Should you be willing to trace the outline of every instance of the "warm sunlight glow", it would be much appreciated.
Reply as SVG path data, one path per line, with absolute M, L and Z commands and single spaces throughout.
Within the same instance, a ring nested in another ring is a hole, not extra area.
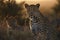
M 28 1 L 32 2 L 32 1 L 36 2 L 43 1 L 51 1 L 55 2 L 57 0 L 15 0 L 18 2 L 24 1 L 28 2 Z
M 56 3 L 56 0 L 16 0 L 17 3 L 19 3 L 23 1 L 24 1 L 29 4 L 34 4 L 38 3 L 46 5 L 46 4 L 50 4 L 48 5 Z
M 16 0 L 17 3 L 19 3 L 23 1 L 24 1 L 29 4 L 35 4 L 40 3 L 41 5 L 41 6 L 45 7 L 46 5 L 46 8 L 48 4 L 48 8 L 49 7 L 53 6 L 56 2 L 56 0 Z

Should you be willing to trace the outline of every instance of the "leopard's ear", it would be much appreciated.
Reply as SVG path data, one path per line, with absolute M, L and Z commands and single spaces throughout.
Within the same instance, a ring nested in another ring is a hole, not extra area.
M 29 7 L 29 5 L 27 4 L 25 4 L 25 8 Z
M 36 5 L 39 9 L 40 5 L 40 4 L 36 4 Z

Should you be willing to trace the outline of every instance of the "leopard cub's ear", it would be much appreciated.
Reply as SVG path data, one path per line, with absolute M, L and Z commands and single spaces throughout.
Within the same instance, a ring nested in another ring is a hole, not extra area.
M 29 7 L 29 5 L 27 4 L 25 4 L 25 8 Z
M 36 4 L 36 5 L 39 9 L 40 5 L 40 4 Z

